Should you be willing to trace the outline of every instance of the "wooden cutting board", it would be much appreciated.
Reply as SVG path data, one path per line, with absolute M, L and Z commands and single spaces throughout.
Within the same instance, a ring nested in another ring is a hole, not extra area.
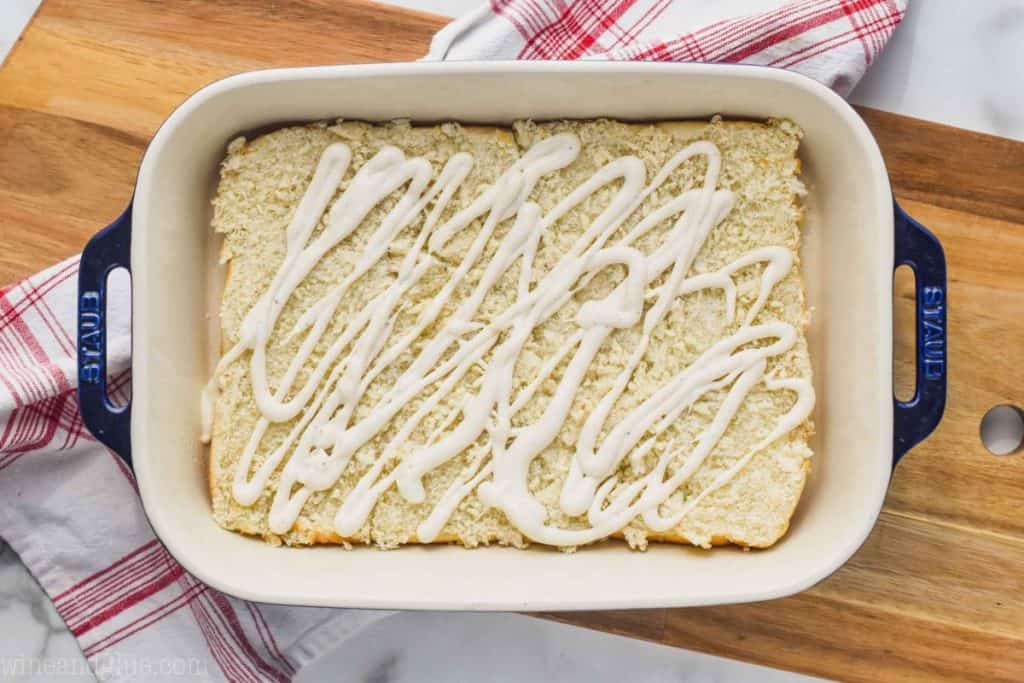
M 950 385 L 947 414 L 939 430 L 898 465 L 877 529 L 852 560 L 830 579 L 796 597 L 759 604 L 708 608 L 546 615 L 571 623 L 827 677 L 855 681 L 961 680 L 1024 681 L 1024 455 L 999 458 L 986 453 L 979 440 L 979 421 L 989 406 L 1024 400 L 1024 144 L 870 110 L 861 110 L 881 145 L 898 196 L 907 210 L 936 233 L 944 244 L 949 264 Z M 121 0 L 47 0 L 0 72 L 0 280 L 10 283 L 79 250 L 89 236 L 116 216 L 128 201 L 143 148 L 163 119 L 189 94 L 210 81 L 238 71 L 264 67 L 416 59 L 445 19 L 355 0 L 236 0 L 218 3 L 179 0 L 163 3 Z M 897 280 L 897 375 L 907 384 L 913 343 L 911 284 Z

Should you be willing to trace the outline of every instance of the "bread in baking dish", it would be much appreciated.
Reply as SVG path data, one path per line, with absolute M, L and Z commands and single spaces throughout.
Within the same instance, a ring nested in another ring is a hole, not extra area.
M 366 543 L 388 548 L 408 543 L 545 544 L 569 549 L 614 536 L 639 549 L 651 541 L 769 547 L 785 533 L 809 471 L 812 394 L 805 330 L 808 315 L 799 272 L 799 129 L 789 121 L 749 122 L 714 120 L 637 124 L 608 121 L 517 122 L 512 128 L 339 121 L 287 128 L 229 145 L 214 203 L 213 229 L 224 236 L 223 258 L 229 265 L 220 315 L 223 357 L 215 373 L 209 476 L 214 518 L 225 528 L 287 544 Z

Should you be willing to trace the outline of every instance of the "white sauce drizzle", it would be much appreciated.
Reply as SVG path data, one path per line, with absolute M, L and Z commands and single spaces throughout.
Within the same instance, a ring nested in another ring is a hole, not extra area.
M 465 451 L 474 456 L 416 530 L 420 542 L 434 541 L 462 500 L 475 489 L 483 502 L 501 510 L 515 527 L 532 540 L 558 546 L 579 545 L 610 536 L 639 516 L 655 532 L 672 528 L 710 493 L 727 484 L 756 454 L 804 422 L 813 408 L 814 392 L 808 380 L 766 377 L 767 360 L 787 352 L 797 340 L 797 330 L 782 321 L 753 324 L 775 286 L 794 265 L 790 251 L 781 247 L 758 248 L 718 271 L 686 277 L 703 242 L 733 207 L 732 194 L 716 188 L 721 164 L 720 151 L 710 142 L 695 142 L 678 153 L 646 184 L 644 162 L 625 156 L 607 164 L 545 214 L 528 199 L 540 178 L 574 162 L 581 146 L 574 134 L 560 134 L 537 143 L 467 207 L 440 224 L 441 215 L 474 166 L 471 154 L 454 154 L 434 181 L 429 163 L 387 146 L 355 172 L 343 194 L 327 209 L 350 165 L 352 151 L 340 142 L 327 148 L 286 231 L 287 256 L 267 289 L 244 319 L 236 345 L 222 357 L 214 376 L 248 352 L 252 389 L 261 415 L 234 473 L 233 496 L 242 505 L 252 505 L 281 468 L 267 524 L 275 534 L 289 531 L 312 492 L 331 489 L 355 455 L 371 465 L 339 508 L 333 524 L 341 536 L 353 536 L 365 523 L 380 495 L 394 484 L 410 503 L 425 500 L 423 477 Z M 736 318 L 735 272 L 764 262 L 757 298 L 737 331 L 714 345 L 613 426 L 606 421 L 643 358 L 655 331 L 678 297 L 705 289 L 723 290 L 728 321 Z M 642 337 L 613 384 L 585 420 L 559 501 L 565 514 L 586 516 L 590 528 L 564 529 L 549 524 L 547 509 L 528 491 L 528 466 L 559 434 L 588 368 L 613 330 L 641 325 Z M 351 273 L 303 314 L 286 338 L 303 336 L 301 346 L 272 390 L 266 374 L 267 343 L 287 302 L 324 255 L 351 235 L 382 200 L 399 192 L 398 200 L 372 233 Z M 704 464 L 747 395 L 756 385 L 796 394 L 796 400 L 770 433 L 674 514 L 663 517 L 658 508 Z M 615 264 L 626 267 L 626 277 L 605 299 L 583 303 L 575 316 L 579 329 L 541 366 L 537 376 L 513 398 L 514 369 L 530 335 L 600 271 Z M 300 387 L 294 384 L 350 287 L 386 255 L 389 244 L 434 202 L 391 284 L 349 320 Z M 515 220 L 473 289 L 367 415 L 353 423 L 353 413 L 372 381 L 423 336 L 478 261 L 500 223 Z M 412 328 L 394 340 L 391 335 L 404 296 L 437 262 L 434 257 L 454 236 L 482 217 L 482 227 L 436 297 L 424 307 Z M 531 287 L 535 255 L 544 233 L 594 192 L 618 182 L 610 203 L 557 263 Z M 728 387 L 727 396 L 692 448 L 668 444 L 648 473 L 621 487 L 615 474 L 626 457 L 638 471 L 664 431 L 706 393 Z M 681 164 L 697 155 L 707 159 L 704 183 L 649 212 L 616 245 L 604 246 L 620 226 Z M 490 352 L 474 392 L 449 412 L 426 443 L 402 450 L 419 425 Z M 485 297 L 518 260 L 517 300 L 487 325 L 474 320 Z M 544 412 L 536 422 L 513 430 L 512 418 L 567 359 L 566 367 Z M 420 405 L 375 458 L 359 449 L 383 431 L 401 410 L 423 394 Z M 300 416 L 286 438 L 253 472 L 254 456 L 269 425 Z M 658 224 L 675 219 L 662 245 L 649 256 L 631 245 Z M 210 422 L 215 381 L 203 393 L 204 425 Z M 683 463 L 666 479 L 669 462 Z M 665 282 L 651 291 L 648 286 L 661 277 Z M 325 214 L 324 229 L 312 237 Z

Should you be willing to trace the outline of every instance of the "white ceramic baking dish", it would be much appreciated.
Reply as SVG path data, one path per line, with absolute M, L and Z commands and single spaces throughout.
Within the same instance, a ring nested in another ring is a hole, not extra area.
M 80 399 L 87 426 L 133 465 L 142 501 L 156 534 L 190 573 L 224 592 L 258 601 L 326 606 L 482 610 L 558 610 L 697 605 L 762 600 L 799 592 L 831 574 L 857 550 L 876 521 L 896 458 L 931 431 L 941 416 L 945 393 L 944 304 L 945 269 L 941 249 L 929 233 L 895 209 L 882 156 L 866 125 L 842 99 L 820 84 L 789 72 L 759 67 L 683 64 L 587 63 L 418 63 L 290 69 L 246 73 L 211 84 L 185 101 L 157 132 L 142 161 L 132 207 L 88 245 L 81 267 Z M 654 547 L 642 554 L 608 543 L 570 555 L 545 549 L 414 547 L 396 551 L 276 548 L 220 529 L 210 516 L 205 449 L 199 443 L 199 391 L 210 374 L 218 287 L 209 205 L 226 143 L 240 133 L 291 122 L 336 118 L 503 123 L 525 116 L 538 119 L 610 117 L 629 120 L 705 118 L 715 114 L 747 118 L 790 117 L 806 131 L 801 153 L 808 194 L 803 268 L 814 316 L 809 334 L 818 400 L 813 474 L 787 536 L 772 549 L 752 553 L 724 547 L 711 552 L 675 546 Z M 105 398 L 103 304 L 106 275 L 116 266 L 131 266 L 133 292 L 133 399 L 129 410 L 116 411 Z M 903 261 L 917 268 L 920 342 L 918 394 L 912 402 L 894 405 L 892 379 L 892 272 Z

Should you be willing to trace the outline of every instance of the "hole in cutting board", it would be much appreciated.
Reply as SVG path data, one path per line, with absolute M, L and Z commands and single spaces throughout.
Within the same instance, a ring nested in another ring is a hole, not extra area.
M 916 387 L 916 368 L 915 357 L 916 353 L 915 306 L 915 278 L 913 270 L 905 264 L 896 268 L 893 278 L 893 317 L 894 345 L 893 388 L 896 399 L 905 402 L 913 398 Z
M 982 442 L 988 451 L 995 455 L 1010 455 L 1020 451 L 1024 441 L 1024 412 L 1017 406 L 1006 404 L 993 406 L 987 411 L 980 424 L 980 434 Z
M 129 271 L 124 268 L 115 268 L 108 273 L 106 283 L 106 309 L 105 313 L 106 331 L 106 344 L 107 390 L 109 402 L 116 407 L 123 407 L 129 404 L 131 398 L 130 365 L 131 343 L 131 280 Z

